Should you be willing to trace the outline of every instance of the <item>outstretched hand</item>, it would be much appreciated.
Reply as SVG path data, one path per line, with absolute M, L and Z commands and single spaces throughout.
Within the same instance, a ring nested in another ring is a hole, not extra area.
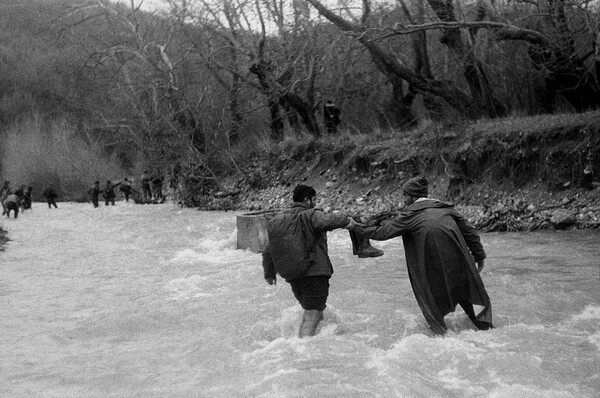
M 344 228 L 350 231 L 353 231 L 355 228 L 357 224 L 355 220 L 350 217 L 350 221 L 349 222 Z
M 478 271 L 480 274 L 483 269 L 485 265 L 484 262 L 484 260 L 481 260 L 477 262 L 478 267 Z
M 270 285 L 276 285 L 277 283 L 277 278 L 275 277 L 271 278 L 265 278 L 266 282 Z

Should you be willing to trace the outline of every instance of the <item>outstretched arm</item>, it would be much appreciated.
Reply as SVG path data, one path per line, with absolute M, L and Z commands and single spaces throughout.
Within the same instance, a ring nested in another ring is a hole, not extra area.
M 361 223 L 357 223 L 353 231 L 370 239 L 384 241 L 402 235 L 406 231 L 407 225 L 406 221 L 401 216 L 388 222 L 382 226 L 369 226 Z

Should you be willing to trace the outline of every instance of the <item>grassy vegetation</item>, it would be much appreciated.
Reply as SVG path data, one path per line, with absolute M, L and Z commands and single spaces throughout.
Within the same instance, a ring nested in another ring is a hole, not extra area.
M 338 136 L 326 136 L 317 140 L 302 136 L 289 137 L 280 143 L 269 146 L 263 145 L 257 151 L 257 158 L 268 159 L 267 174 L 280 174 L 284 170 L 297 168 L 301 176 L 307 169 L 336 168 L 339 172 L 357 175 L 375 175 L 396 179 L 418 174 L 448 177 L 456 184 L 492 181 L 520 186 L 528 183 L 544 181 L 550 188 L 567 180 L 575 182 L 583 169 L 588 150 L 592 151 L 596 170 L 600 165 L 600 112 L 590 112 L 583 114 L 569 114 L 511 118 L 456 125 L 450 128 L 435 124 L 423 125 L 410 131 L 400 132 L 376 131 L 369 135 L 344 133 Z
M 432 123 L 402 132 L 379 130 L 366 134 L 353 134 L 346 131 L 334 136 L 324 136 L 316 140 L 303 135 L 288 136 L 280 143 L 261 143 L 241 163 L 243 171 L 227 181 L 224 190 L 240 190 L 244 192 L 231 207 L 256 210 L 280 207 L 288 202 L 291 187 L 299 182 L 309 183 L 325 194 L 324 207 L 354 209 L 357 213 L 374 215 L 397 210 L 399 189 L 404 181 L 416 174 L 426 175 L 430 181 L 431 196 L 466 205 L 490 206 L 519 197 L 521 202 L 543 207 L 566 196 L 578 195 L 588 153 L 592 153 L 592 165 L 597 182 L 600 168 L 600 112 L 589 113 L 507 118 L 446 127 Z M 215 204 L 216 209 L 223 206 L 220 202 Z M 555 193 L 570 190 L 561 195 Z
M 33 186 L 34 200 L 39 200 L 41 193 L 49 184 L 53 184 L 60 198 L 74 200 L 87 195 L 87 191 L 96 179 L 104 183 L 107 179 L 120 180 L 126 173 L 119 168 L 117 160 L 103 155 L 103 148 L 99 143 L 81 138 L 75 135 L 74 130 L 66 121 L 45 122 L 40 116 L 32 115 L 8 128 L 2 139 L 2 179 L 10 181 L 13 188 L 20 185 Z

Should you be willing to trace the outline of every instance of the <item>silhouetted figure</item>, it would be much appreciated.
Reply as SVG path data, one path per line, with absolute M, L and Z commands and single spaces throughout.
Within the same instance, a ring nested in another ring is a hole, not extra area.
M 331 100 L 328 100 L 324 106 L 323 111 L 324 122 L 326 129 L 327 134 L 333 134 L 337 133 L 337 127 L 340 123 L 340 117 L 341 111 L 334 104 Z
M 151 181 L 152 185 L 152 200 L 158 203 L 162 202 L 163 198 L 163 192 L 162 194 L 163 184 L 163 177 L 161 176 L 154 176 Z
M 129 178 L 124 178 L 124 179 L 120 184 L 120 191 L 124 194 L 126 202 L 129 202 L 129 198 L 133 190 L 131 183 L 128 179 Z
M 113 185 L 111 181 L 109 180 L 108 180 L 103 190 L 102 194 L 105 201 L 105 205 L 108 207 L 109 203 L 114 206 L 115 204 L 116 194 L 114 188 L 119 185 L 121 184 L 119 183 Z
M 10 217 L 10 211 L 13 210 L 15 220 L 18 216 L 19 210 L 21 202 L 20 198 L 14 193 L 9 193 L 11 194 L 7 194 L 2 202 L 3 209 L 3 213 Z
M 144 171 L 141 176 L 141 183 L 142 199 L 144 202 L 148 202 L 152 197 L 152 193 L 150 183 L 150 176 L 149 176 L 147 171 Z
M 54 189 L 52 183 L 49 187 L 44 190 L 42 194 L 46 199 L 47 205 L 48 203 L 48 208 L 52 208 L 53 205 L 55 209 L 56 208 L 57 208 L 56 200 L 58 196 L 55 190 Z
M 24 195 L 22 200 L 21 207 L 23 211 L 27 209 L 32 209 L 32 192 L 33 188 L 29 185 L 25 191 L 24 190 Z
M 102 192 L 99 181 L 95 181 L 94 186 L 92 186 L 88 192 L 89 195 L 93 204 L 94 208 L 97 208 L 99 205 L 99 197 Z

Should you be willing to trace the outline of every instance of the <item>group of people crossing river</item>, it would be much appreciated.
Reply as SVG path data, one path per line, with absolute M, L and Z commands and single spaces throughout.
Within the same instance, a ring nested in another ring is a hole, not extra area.
M 9 218 L 12 210 L 14 218 L 18 218 L 19 211 L 24 211 L 32 208 L 33 198 L 33 187 L 31 186 L 20 185 L 16 188 L 11 188 L 10 181 L 5 181 L 0 189 L 0 202 L 3 210 L 2 215 L 6 214 Z M 57 208 L 56 200 L 58 196 L 51 183 L 42 193 L 45 198 L 49 208 Z
M 460 305 L 478 330 L 493 329 L 491 303 L 479 273 L 484 267 L 485 252 L 475 228 L 449 203 L 430 198 L 427 178 L 417 176 L 407 181 L 402 188 L 406 208 L 393 221 L 383 225 L 362 224 L 360 217 L 338 213 L 328 214 L 315 207 L 316 190 L 312 187 L 300 184 L 294 189 L 292 208 L 269 221 L 268 228 L 269 243 L 262 252 L 265 281 L 271 285 L 276 284 L 278 274 L 291 285 L 294 295 L 304 310 L 303 318 L 299 330 L 299 337 L 314 335 L 326 307 L 333 267 L 328 255 L 326 232 L 342 228 L 349 230 L 353 245 L 353 253 L 361 258 L 382 256 L 384 252 L 371 246 L 369 239 L 386 240 L 402 235 L 410 279 L 416 299 L 431 330 L 437 334 L 443 334 L 448 330 L 443 318 Z M 145 171 L 140 178 L 140 191 L 133 188 L 133 182 L 126 178 L 114 183 L 109 179 L 101 189 L 99 180 L 87 192 L 94 207 L 99 207 L 99 198 L 103 198 L 106 206 L 115 205 L 117 186 L 123 194 L 126 203 L 133 194 L 141 196 L 142 200 L 164 201 L 162 179 L 152 178 Z M 32 187 L 20 186 L 13 190 L 7 180 L 0 191 L 4 214 L 18 216 L 20 210 L 32 209 Z M 43 192 L 49 208 L 57 208 L 56 201 L 57 195 L 53 186 L 49 185 Z
M 106 206 L 114 205 L 117 197 L 116 189 L 122 192 L 124 200 L 127 202 L 132 199 L 137 203 L 163 203 L 166 199 L 163 188 L 163 177 L 159 176 L 152 176 L 145 170 L 140 177 L 139 189 L 134 188 L 133 179 L 125 178 L 115 183 L 108 179 L 102 187 L 100 181 L 95 181 L 93 185 L 86 193 L 93 206 L 98 208 L 101 197 Z M 3 210 L 2 215 L 9 217 L 12 211 L 14 219 L 18 217 L 19 213 L 32 208 L 33 198 L 33 187 L 22 184 L 15 188 L 12 187 L 10 181 L 6 180 L 0 188 L 0 202 Z M 57 200 L 59 196 L 56 189 L 53 184 L 48 184 L 48 186 L 41 192 L 49 208 L 58 208 L 57 204 Z

